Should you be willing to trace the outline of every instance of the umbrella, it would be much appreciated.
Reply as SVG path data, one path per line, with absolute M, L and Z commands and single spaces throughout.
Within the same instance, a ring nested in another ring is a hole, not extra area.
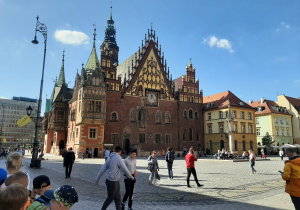
M 294 145 L 296 148 L 300 148 L 300 145 L 298 144 L 294 144 Z
M 280 149 L 285 148 L 296 148 L 296 146 L 289 144 L 285 144 L 281 146 Z

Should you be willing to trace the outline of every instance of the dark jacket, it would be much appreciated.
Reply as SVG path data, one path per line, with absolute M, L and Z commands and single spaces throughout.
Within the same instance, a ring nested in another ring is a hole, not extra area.
M 72 151 L 69 151 L 65 152 L 63 156 L 64 158 L 64 163 L 67 164 L 73 164 L 75 160 L 75 153 Z

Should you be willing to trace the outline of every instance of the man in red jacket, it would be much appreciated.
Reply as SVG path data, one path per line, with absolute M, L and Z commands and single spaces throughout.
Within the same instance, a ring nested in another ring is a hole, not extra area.
M 197 182 L 197 187 L 201 187 L 204 185 L 201 185 L 198 181 L 196 171 L 194 167 L 194 162 L 198 160 L 197 159 L 195 155 L 194 156 L 194 151 L 192 147 L 189 150 L 189 154 L 186 155 L 185 158 L 187 165 L 187 187 L 191 187 L 189 183 L 189 181 L 191 173 L 193 174 L 196 184 Z

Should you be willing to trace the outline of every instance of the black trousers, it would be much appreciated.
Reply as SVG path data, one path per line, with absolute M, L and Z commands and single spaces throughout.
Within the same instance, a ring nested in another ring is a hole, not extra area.
M 297 197 L 290 195 L 292 201 L 294 205 L 296 210 L 300 210 L 300 197 Z
M 111 181 L 107 179 L 106 180 L 107 192 L 108 196 L 102 206 L 101 210 L 106 210 L 109 205 L 110 205 L 113 200 L 115 203 L 116 210 L 121 210 L 121 198 L 120 189 L 120 185 L 119 181 Z
M 198 178 L 197 180 L 197 175 L 195 169 L 196 168 L 187 168 L 187 186 L 191 185 L 189 184 L 190 182 L 190 175 L 193 174 L 195 181 L 197 184 L 198 185 L 199 185 Z
M 70 177 L 72 171 L 72 167 L 73 163 L 65 163 L 65 175 L 66 177 Z
M 128 207 L 131 208 L 132 206 L 132 204 L 134 192 L 135 181 L 137 180 L 133 179 L 135 180 L 129 179 L 124 179 L 125 184 L 126 192 L 124 196 L 122 201 L 123 201 L 124 204 L 126 202 L 128 197 L 129 197 Z

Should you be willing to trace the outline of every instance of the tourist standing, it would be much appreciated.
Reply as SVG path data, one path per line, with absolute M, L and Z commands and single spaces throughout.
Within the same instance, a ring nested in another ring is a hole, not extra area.
M 189 153 L 188 153 L 185 158 L 187 166 L 187 187 L 191 188 L 190 183 L 190 175 L 193 174 L 195 182 L 196 182 L 197 186 L 198 187 L 202 187 L 203 185 L 198 182 L 196 171 L 194 167 L 194 162 L 198 160 L 197 159 L 195 155 L 194 156 L 194 151 L 192 147 L 189 149 Z
M 72 171 L 72 167 L 75 160 L 75 155 L 73 151 L 72 152 L 72 148 L 71 146 L 67 152 L 66 152 L 64 156 L 65 170 L 65 178 L 71 178 L 70 176 Z
M 281 149 L 280 148 L 279 155 L 281 158 L 281 160 L 283 160 L 284 154 L 283 150 Z
M 264 153 L 264 149 L 262 147 L 261 152 L 261 159 L 265 156 Z M 249 152 L 249 154 L 250 154 L 250 153 Z
M 254 168 L 256 159 L 256 157 L 253 151 L 251 150 L 249 150 L 249 155 L 250 153 L 249 160 L 250 165 L 252 172 L 253 175 L 254 173 L 255 175 L 256 171 Z
M 153 154 L 149 156 L 147 160 L 148 164 L 148 169 L 150 172 L 149 180 L 149 184 L 155 185 L 157 179 L 160 180 L 160 177 L 158 173 L 159 169 L 158 162 L 156 157 L 156 153 L 157 154 L 155 150 L 153 150 L 152 153 Z
M 135 151 L 131 151 L 129 156 L 124 160 L 125 165 L 131 174 L 135 179 L 134 180 L 130 179 L 124 174 L 124 180 L 126 192 L 124 196 L 121 204 L 122 206 L 122 210 L 126 209 L 125 208 L 125 201 L 126 203 L 128 196 L 129 198 L 128 205 L 128 209 L 131 210 L 132 210 L 132 204 L 134 192 L 134 190 L 136 179 L 137 174 L 136 165 L 136 159 L 135 161 L 136 156 L 136 152 Z
M 173 162 L 175 158 L 174 152 L 172 148 L 169 148 L 167 149 L 168 151 L 165 156 L 165 161 L 166 159 L 167 164 L 169 179 L 173 179 L 173 172 L 172 170 Z
M 110 205 L 113 200 L 114 202 L 117 210 L 121 210 L 121 201 L 120 188 L 120 184 L 119 182 L 121 170 L 122 170 L 127 177 L 133 180 L 134 180 L 134 178 L 128 170 L 125 164 L 120 155 L 122 153 L 122 149 L 118 146 L 115 148 L 115 152 L 112 152 L 110 156 L 101 168 L 97 176 L 95 184 L 97 185 L 99 184 L 99 180 L 106 170 L 108 170 L 106 182 L 108 196 L 103 205 L 101 209 L 104 210 Z
M 287 148 L 286 150 L 286 154 L 289 159 L 290 160 L 285 161 L 284 173 L 282 175 L 282 179 L 286 181 L 286 183 L 285 192 L 289 194 L 294 205 L 296 210 L 300 210 L 300 156 L 297 156 L 297 154 L 293 148 Z

